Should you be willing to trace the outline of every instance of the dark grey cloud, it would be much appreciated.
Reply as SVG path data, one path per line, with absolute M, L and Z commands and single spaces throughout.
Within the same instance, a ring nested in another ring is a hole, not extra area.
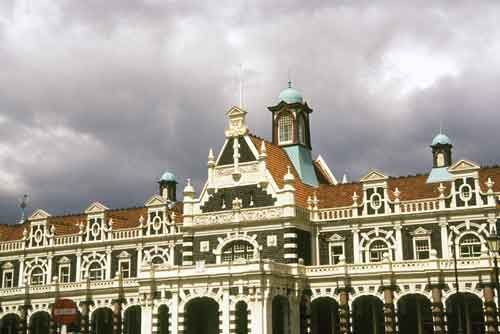
M 206 175 L 206 157 L 209 148 L 220 149 L 226 124 L 225 111 L 238 101 L 238 63 L 245 66 L 245 107 L 249 112 L 248 121 L 253 132 L 269 138 L 271 117 L 265 106 L 276 103 L 279 92 L 286 84 L 288 73 L 314 109 L 312 124 L 314 151 L 326 159 L 337 177 L 347 172 L 351 179 L 358 178 L 370 168 L 377 168 L 393 176 L 428 171 L 431 159 L 428 145 L 441 124 L 455 144 L 455 155 L 487 164 L 499 163 L 498 98 L 500 35 L 497 28 L 500 12 L 497 2 L 388 2 L 264 1 L 223 1 L 217 2 L 145 0 L 72 1 L 68 0 L 8 0 L 0 3 L 0 221 L 13 222 L 18 215 L 17 198 L 26 192 L 31 193 L 31 208 L 43 208 L 52 213 L 76 212 L 96 199 L 112 207 L 141 205 L 156 189 L 156 179 L 166 169 L 177 174 L 182 186 L 186 178 L 192 177 L 199 191 Z

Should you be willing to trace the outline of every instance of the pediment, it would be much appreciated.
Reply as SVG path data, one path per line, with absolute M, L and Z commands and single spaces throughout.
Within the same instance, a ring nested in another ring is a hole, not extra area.
M 6 262 L 6 263 L 2 265 L 2 269 L 6 270 L 7 269 L 13 269 L 14 267 L 14 265 L 10 262 Z
M 462 159 L 453 164 L 451 167 L 449 167 L 448 171 L 453 173 L 454 172 L 470 171 L 474 171 L 480 169 L 480 166 L 476 163 L 469 160 Z
M 369 182 L 380 181 L 384 181 L 388 179 L 388 177 L 381 172 L 380 172 L 376 170 L 370 170 L 365 176 L 360 179 L 360 182 Z
M 60 264 L 64 264 L 71 263 L 71 261 L 68 257 L 64 256 L 58 260 L 59 265 Z
M 153 195 L 147 202 L 146 200 L 145 206 L 148 207 L 155 206 L 166 205 L 167 203 L 165 199 L 161 196 L 157 195 Z
M 47 218 L 51 216 L 50 214 L 45 211 L 41 209 L 37 209 L 29 218 L 30 221 L 47 219 Z
M 227 116 L 229 117 L 233 117 L 245 115 L 248 113 L 246 111 L 236 106 L 232 106 L 226 113 Z
M 132 256 L 127 252 L 125 251 L 122 251 L 118 256 L 118 258 L 128 258 Z
M 90 214 L 101 213 L 107 210 L 109 210 L 109 208 L 98 202 L 94 202 L 84 211 L 86 214 Z
M 420 226 L 412 232 L 412 235 L 417 235 L 415 236 L 421 235 L 419 236 L 426 235 L 430 235 L 431 233 L 431 231 L 424 228 Z
M 328 241 L 333 242 L 338 241 L 336 242 L 341 241 L 345 241 L 345 238 L 337 234 L 333 234 L 328 240 Z

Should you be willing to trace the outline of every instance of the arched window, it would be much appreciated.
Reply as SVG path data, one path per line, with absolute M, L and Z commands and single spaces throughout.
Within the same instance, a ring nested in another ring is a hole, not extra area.
M 289 113 L 285 113 L 280 116 L 278 120 L 279 142 L 281 144 L 290 143 L 292 142 L 293 130 L 293 124 L 292 115 Z
M 298 140 L 300 144 L 305 144 L 305 124 L 304 117 L 301 115 L 299 115 L 298 120 Z
M 382 240 L 375 240 L 370 244 L 369 249 L 369 261 L 372 262 L 379 262 L 383 260 L 383 254 L 389 252 L 389 248 L 387 244 L 387 243 Z
M 44 283 L 44 278 L 45 276 L 42 268 L 38 266 L 32 269 L 30 277 L 30 281 L 31 285 L 43 285 Z
M 463 235 L 460 239 L 459 245 L 460 247 L 460 257 L 468 258 L 469 257 L 480 257 L 481 255 L 481 240 L 475 235 L 470 233 Z
M 443 152 L 438 152 L 440 153 L 437 153 L 436 161 L 437 167 L 444 167 L 445 165 L 445 157 Z
M 154 255 L 151 259 L 152 264 L 159 265 L 163 264 L 165 262 L 162 256 L 160 255 Z
M 104 275 L 104 269 L 100 263 L 96 261 L 94 261 L 89 265 L 88 272 L 89 277 L 90 281 L 98 281 L 103 279 Z
M 222 253 L 222 262 L 227 262 L 234 261 L 240 259 L 252 259 L 254 256 L 254 252 L 255 250 L 253 245 L 246 241 L 242 240 L 237 240 L 230 243 L 223 248 Z

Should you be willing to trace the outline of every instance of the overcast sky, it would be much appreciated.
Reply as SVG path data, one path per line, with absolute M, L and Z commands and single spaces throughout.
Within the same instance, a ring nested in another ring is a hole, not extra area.
M 30 210 L 42 208 L 53 214 L 79 212 L 95 200 L 113 208 L 142 205 L 157 189 L 156 181 L 163 171 L 169 170 L 177 175 L 182 190 L 186 178 L 192 177 L 198 192 L 205 180 L 207 153 L 211 146 L 217 152 L 224 140 L 225 112 L 239 100 L 238 79 L 239 63 L 244 67 L 244 102 L 251 131 L 269 139 L 271 123 L 267 106 L 276 104 L 278 94 L 286 85 L 289 75 L 314 111 L 311 124 L 314 155 L 321 154 L 339 179 L 346 172 L 350 180 L 357 179 L 373 167 L 389 175 L 403 175 L 427 172 L 431 166 L 430 142 L 441 126 L 453 141 L 455 159 L 466 158 L 487 166 L 500 162 L 499 100 L 500 66 L 500 6 L 498 1 L 417 1 L 378 1 L 376 6 L 372 1 L 253 1 L 84 0 L 0 0 L 0 221 L 12 223 L 19 218 L 18 199 L 24 193 L 30 193 Z

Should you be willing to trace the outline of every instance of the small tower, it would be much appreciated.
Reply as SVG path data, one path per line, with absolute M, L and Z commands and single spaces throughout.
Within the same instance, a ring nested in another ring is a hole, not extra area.
M 312 110 L 304 100 L 300 92 L 293 87 L 290 80 L 287 87 L 279 93 L 279 104 L 267 108 L 272 112 L 272 138 L 273 144 L 283 147 L 291 161 L 302 182 L 312 186 L 318 186 L 319 182 L 314 169 L 311 151 L 310 116 Z
M 176 187 L 177 183 L 176 178 L 174 174 L 169 172 L 165 172 L 161 177 L 159 181 L 158 180 L 159 186 L 159 192 L 162 197 L 172 202 L 176 202 Z
M 448 167 L 450 167 L 452 163 L 452 145 L 450 139 L 444 134 L 440 132 L 439 134 L 435 136 L 430 147 L 432 148 L 433 160 L 433 167 L 429 174 L 427 179 L 427 183 L 433 183 L 444 182 L 453 180 L 452 175 L 448 171 Z
M 300 92 L 292 87 L 292 82 L 288 81 L 288 87 L 280 92 L 279 97 L 280 102 L 276 105 L 267 108 L 273 113 L 272 130 L 272 139 L 274 144 L 281 146 L 300 145 L 311 150 L 311 140 L 309 120 L 309 116 L 312 111 L 304 100 Z
M 451 166 L 452 162 L 452 145 L 450 139 L 444 133 L 440 133 L 435 136 L 430 147 L 432 148 L 433 160 L 433 168 L 438 168 L 447 167 Z

